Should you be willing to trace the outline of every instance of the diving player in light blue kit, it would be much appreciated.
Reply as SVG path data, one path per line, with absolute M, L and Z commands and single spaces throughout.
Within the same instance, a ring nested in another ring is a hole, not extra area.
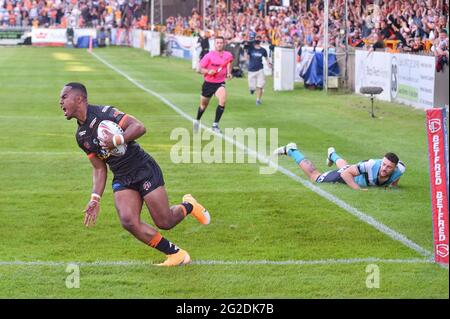
M 359 164 L 349 165 L 347 161 L 343 159 L 338 155 L 333 147 L 328 148 L 327 161 L 328 166 L 336 165 L 338 169 L 328 171 L 324 173 L 320 173 L 312 162 L 306 158 L 298 149 L 296 143 L 290 143 L 285 146 L 277 148 L 274 152 L 275 155 L 287 155 L 294 159 L 299 166 L 305 173 L 311 181 L 319 183 L 344 183 L 356 190 L 367 190 L 367 186 L 377 186 L 381 187 L 396 186 L 406 169 L 405 163 L 401 162 L 396 154 L 392 153 L 386 153 L 382 159 L 371 159 L 359 162 Z

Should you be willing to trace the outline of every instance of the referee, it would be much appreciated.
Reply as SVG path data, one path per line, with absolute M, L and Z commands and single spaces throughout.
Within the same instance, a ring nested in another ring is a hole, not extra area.
M 218 105 L 216 109 L 215 119 L 212 126 L 212 130 L 217 133 L 222 133 L 218 125 L 224 111 L 227 96 L 225 86 L 225 79 L 232 79 L 232 64 L 233 58 L 232 54 L 224 50 L 224 37 L 215 37 L 215 50 L 211 51 L 204 56 L 200 62 L 201 73 L 204 75 L 204 81 L 201 92 L 200 105 L 198 109 L 196 120 L 194 120 L 193 127 L 194 132 L 198 131 L 200 124 L 200 120 L 207 107 L 212 96 L 215 95 L 218 100 Z

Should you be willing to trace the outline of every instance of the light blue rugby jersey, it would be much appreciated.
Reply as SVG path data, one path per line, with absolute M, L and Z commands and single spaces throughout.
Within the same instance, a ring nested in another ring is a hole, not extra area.
M 393 173 L 387 181 L 382 184 L 378 184 L 378 174 L 382 163 L 382 159 L 370 159 L 368 160 L 359 162 L 357 165 L 360 175 L 356 176 L 354 179 L 357 184 L 362 187 L 373 186 L 388 186 L 402 176 L 406 169 L 406 167 L 403 162 L 399 161 L 396 168 Z

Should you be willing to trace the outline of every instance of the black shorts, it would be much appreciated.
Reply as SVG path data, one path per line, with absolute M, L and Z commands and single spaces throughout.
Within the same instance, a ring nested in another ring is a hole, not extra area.
M 342 179 L 341 174 L 341 172 L 348 168 L 348 166 L 346 166 L 342 168 L 341 169 L 328 171 L 320 175 L 316 180 L 317 183 L 341 183 L 346 184 L 346 182 Z
M 121 190 L 130 189 L 138 191 L 142 198 L 146 195 L 154 190 L 160 186 L 164 186 L 165 182 L 164 181 L 162 170 L 154 159 L 150 158 L 143 166 L 132 173 L 128 175 L 119 176 L 117 177 L 115 176 L 112 182 L 113 193 Z
M 203 85 L 202 86 L 202 90 L 201 95 L 208 98 L 212 97 L 220 87 L 225 87 L 225 82 L 215 83 L 204 81 Z

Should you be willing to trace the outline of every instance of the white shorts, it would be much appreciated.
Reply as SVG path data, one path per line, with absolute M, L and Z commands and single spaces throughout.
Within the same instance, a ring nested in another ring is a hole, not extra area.
M 264 88 L 265 84 L 265 78 L 264 71 L 262 68 L 261 70 L 254 72 L 249 71 L 248 74 L 248 80 L 249 88 L 250 90 L 254 90 L 257 88 Z

